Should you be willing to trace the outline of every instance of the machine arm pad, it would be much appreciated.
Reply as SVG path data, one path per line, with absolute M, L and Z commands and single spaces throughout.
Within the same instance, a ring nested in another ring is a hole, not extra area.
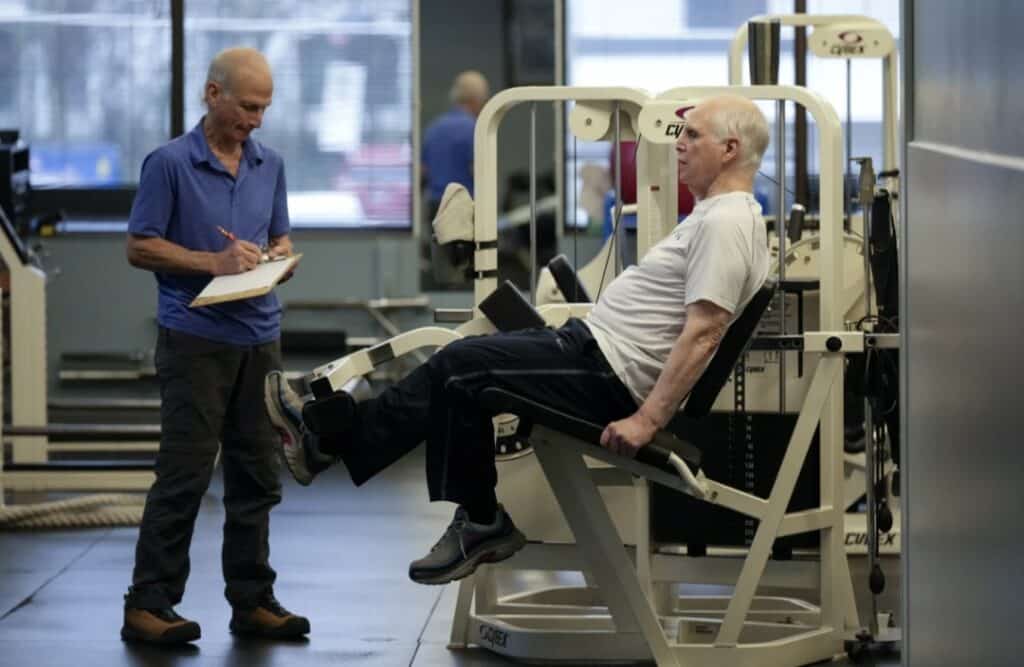
M 520 429 L 527 429 L 534 423 L 538 423 L 599 447 L 604 426 L 550 408 L 532 400 L 499 388 L 491 387 L 483 390 L 479 399 L 482 407 L 495 414 L 508 413 L 517 415 L 520 419 Z M 687 464 L 691 469 L 698 469 L 701 461 L 701 452 L 696 446 L 680 439 L 668 431 L 659 431 L 651 442 L 638 450 L 636 460 L 676 475 L 679 471 L 671 462 L 673 455 Z

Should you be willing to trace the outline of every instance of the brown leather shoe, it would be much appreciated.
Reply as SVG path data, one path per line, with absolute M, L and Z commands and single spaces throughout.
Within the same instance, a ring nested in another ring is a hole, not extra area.
M 230 631 L 237 635 L 248 637 L 257 637 L 273 639 L 297 639 L 310 632 L 310 624 L 307 618 L 294 614 L 283 608 L 273 595 L 269 595 L 256 606 L 252 608 L 234 608 L 229 627 Z
M 198 640 L 202 634 L 198 623 L 181 617 L 171 607 L 159 609 L 148 609 L 126 608 L 124 612 L 124 624 L 121 630 L 121 638 L 126 641 L 139 641 L 160 644 L 178 644 Z

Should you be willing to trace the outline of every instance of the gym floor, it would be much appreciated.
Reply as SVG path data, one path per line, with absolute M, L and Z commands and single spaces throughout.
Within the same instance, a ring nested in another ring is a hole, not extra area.
M 362 488 L 355 489 L 342 469 L 332 469 L 306 489 L 288 480 L 284 487 L 284 501 L 272 512 L 271 561 L 278 573 L 276 595 L 287 608 L 310 617 L 313 633 L 301 643 L 278 643 L 236 639 L 227 631 L 230 610 L 224 598 L 220 566 L 222 513 L 220 481 L 214 481 L 200 511 L 191 550 L 192 570 L 184 600 L 176 610 L 202 625 L 202 638 L 192 646 L 171 650 L 123 643 L 118 636 L 122 620 L 122 596 L 130 580 L 137 528 L 116 528 L 0 533 L 0 667 L 44 667 L 73 665 L 79 667 L 236 665 L 250 667 L 337 665 L 400 667 L 507 665 L 516 663 L 481 649 L 449 651 L 446 647 L 457 586 L 433 587 L 414 584 L 406 576 L 407 562 L 421 556 L 441 534 L 451 517 L 451 505 L 427 502 L 422 458 L 414 454 Z M 892 657 L 858 664 L 895 667 L 900 660 Z M 853 664 L 844 659 L 831 665 Z

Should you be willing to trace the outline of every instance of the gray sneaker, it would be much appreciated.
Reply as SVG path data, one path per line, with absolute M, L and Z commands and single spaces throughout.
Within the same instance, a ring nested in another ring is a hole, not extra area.
M 266 409 L 272 424 L 281 437 L 280 456 L 294 478 L 302 485 L 309 485 L 317 474 L 328 468 L 336 460 L 332 457 L 321 453 L 318 447 L 319 437 L 308 429 L 302 419 L 303 401 L 291 387 L 281 371 L 272 371 L 265 377 L 265 401 Z
M 526 538 L 515 526 L 504 508 L 499 504 L 495 521 L 488 526 L 471 522 L 465 509 L 460 506 L 456 509 L 453 520 L 442 537 L 426 556 L 411 563 L 409 567 L 409 576 L 415 582 L 425 584 L 444 584 L 461 579 L 473 573 L 480 563 L 496 563 L 511 557 L 525 545 Z

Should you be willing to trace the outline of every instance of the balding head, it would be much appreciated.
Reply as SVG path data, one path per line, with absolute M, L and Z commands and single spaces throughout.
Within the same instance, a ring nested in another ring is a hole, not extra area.
M 469 108 L 473 114 L 477 116 L 489 97 L 489 87 L 487 79 L 479 72 L 475 70 L 466 70 L 455 77 L 450 93 L 451 103 Z
M 739 140 L 741 156 L 737 166 L 744 169 L 756 170 L 759 166 L 769 142 L 769 128 L 764 115 L 754 102 L 747 98 L 729 94 L 725 94 L 706 99 L 697 106 L 709 120 L 710 130 L 717 139 L 724 140 L 733 137 Z
M 208 140 L 230 150 L 236 150 L 248 137 L 251 132 L 261 126 L 264 112 L 272 103 L 273 83 L 269 66 L 264 56 L 254 49 L 237 47 L 224 50 L 217 55 L 210 64 L 204 90 L 203 100 L 208 108 L 204 124 Z
M 752 191 L 754 178 L 768 142 L 768 127 L 763 115 L 756 105 L 748 99 L 733 95 L 721 95 L 705 99 L 685 111 L 685 123 L 676 146 L 680 182 L 685 183 L 697 200 L 731 191 Z
M 272 87 L 272 79 L 270 67 L 265 58 L 259 51 L 246 47 L 232 47 L 219 52 L 213 59 L 209 65 L 206 83 L 204 90 L 204 100 L 209 106 L 209 84 L 215 84 L 228 94 L 234 94 L 240 85 L 251 84 L 261 88 Z

